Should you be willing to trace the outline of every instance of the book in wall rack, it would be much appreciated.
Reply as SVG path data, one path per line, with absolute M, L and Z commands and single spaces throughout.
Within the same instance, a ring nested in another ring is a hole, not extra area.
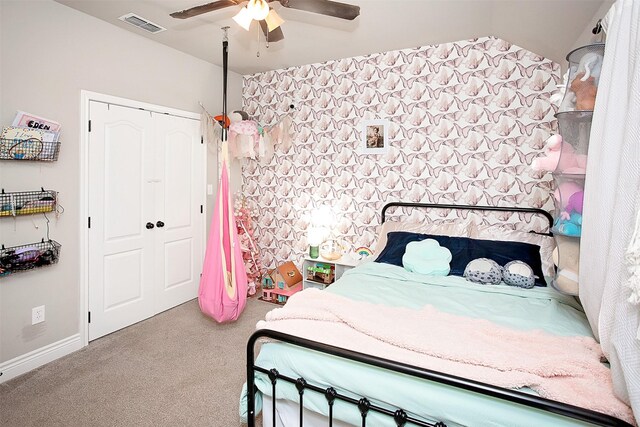
M 37 138 L 17 139 L 12 139 L 0 138 L 0 160 L 19 160 L 42 161 L 57 161 L 60 148 L 60 141 L 43 141 Z

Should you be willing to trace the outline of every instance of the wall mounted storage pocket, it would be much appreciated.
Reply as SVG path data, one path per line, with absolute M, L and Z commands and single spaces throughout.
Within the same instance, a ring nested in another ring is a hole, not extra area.
M 57 204 L 57 191 L 48 190 L 17 192 L 5 192 L 4 188 L 0 194 L 0 217 L 4 217 L 25 215 L 52 212 L 56 210 Z
M 60 253 L 61 245 L 55 241 L 51 240 L 45 241 L 44 238 L 41 242 L 5 248 L 3 244 L 0 250 L 0 277 L 37 268 L 54 264 L 58 262 Z

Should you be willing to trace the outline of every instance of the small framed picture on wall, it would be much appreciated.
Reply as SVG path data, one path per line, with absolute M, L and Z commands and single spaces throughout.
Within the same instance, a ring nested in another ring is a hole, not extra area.
M 388 150 L 390 143 L 388 136 L 389 121 L 385 119 L 377 119 L 373 120 L 362 120 L 361 152 L 368 154 L 383 154 Z

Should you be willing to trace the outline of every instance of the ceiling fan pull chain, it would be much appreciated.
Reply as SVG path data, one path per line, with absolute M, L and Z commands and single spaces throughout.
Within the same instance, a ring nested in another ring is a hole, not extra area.
M 258 34 L 257 45 L 257 51 L 256 55 L 259 59 L 260 55 L 260 27 L 258 27 L 257 36 Z

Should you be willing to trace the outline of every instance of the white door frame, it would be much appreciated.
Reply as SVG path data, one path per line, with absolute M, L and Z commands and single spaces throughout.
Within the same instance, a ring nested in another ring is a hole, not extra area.
M 82 347 L 87 346 L 89 342 L 88 314 L 89 308 L 89 276 L 88 261 L 89 235 L 88 231 L 89 189 L 88 182 L 89 172 L 88 168 L 89 160 L 88 155 L 89 129 L 88 124 L 90 117 L 89 106 L 91 101 L 99 102 L 144 110 L 161 114 L 167 114 L 200 121 L 200 114 L 196 113 L 118 97 L 85 90 L 81 90 L 81 96 L 80 121 L 81 125 L 80 140 L 80 174 L 79 178 L 80 188 L 80 219 L 79 223 L 80 277 L 79 328 Z M 206 182 L 202 182 L 202 203 L 203 201 L 202 230 L 206 233 L 207 201 Z M 207 152 L 203 149 L 203 171 L 206 178 L 207 164 Z M 203 236 L 202 257 L 206 246 L 206 234 Z

